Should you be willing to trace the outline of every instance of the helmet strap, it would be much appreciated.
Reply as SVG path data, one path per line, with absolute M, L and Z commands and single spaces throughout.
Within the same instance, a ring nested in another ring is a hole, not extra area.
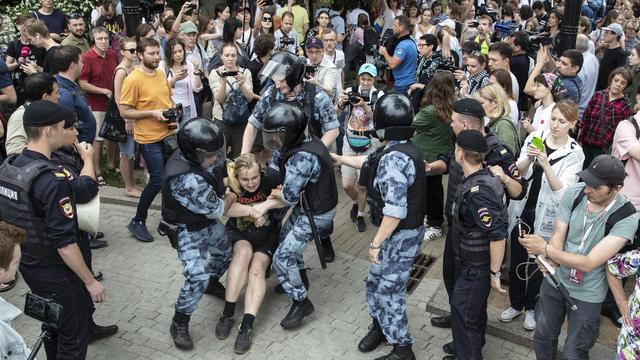
M 414 135 L 415 131 L 415 127 L 411 126 L 393 126 L 382 129 L 382 135 L 380 130 L 376 130 L 379 140 L 381 135 L 383 140 L 388 140 L 395 141 L 408 140 Z

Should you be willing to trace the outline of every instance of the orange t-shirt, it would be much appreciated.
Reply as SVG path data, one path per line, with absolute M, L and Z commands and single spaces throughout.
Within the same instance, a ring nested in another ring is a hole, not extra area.
M 149 110 L 168 109 L 172 107 L 171 98 L 171 91 L 164 73 L 156 69 L 155 75 L 148 75 L 141 70 L 136 68 L 125 79 L 123 83 L 120 99 L 120 104 L 128 105 L 137 110 Z M 141 144 L 148 144 L 157 142 L 162 140 L 168 136 L 173 134 L 174 130 L 168 130 L 168 123 L 161 122 L 153 118 L 135 119 L 134 126 L 134 137 L 135 141 Z

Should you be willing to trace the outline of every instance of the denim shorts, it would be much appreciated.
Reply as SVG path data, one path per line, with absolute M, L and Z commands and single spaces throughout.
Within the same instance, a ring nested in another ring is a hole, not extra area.
M 119 145 L 120 152 L 120 156 L 126 156 L 130 158 L 131 159 L 135 157 L 135 143 L 133 135 L 128 135 L 127 138 L 126 142 L 118 143 Z

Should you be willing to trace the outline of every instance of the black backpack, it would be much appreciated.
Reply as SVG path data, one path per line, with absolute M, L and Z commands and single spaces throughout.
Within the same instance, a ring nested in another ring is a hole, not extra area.
M 248 120 L 251 114 L 248 101 L 240 89 L 240 84 L 237 83 L 237 87 L 235 89 L 233 86 L 225 76 L 221 80 L 226 81 L 231 90 L 226 104 L 220 104 L 223 110 L 222 119 L 223 122 L 228 125 L 236 125 L 245 124 Z M 243 69 L 240 67 L 240 73 L 243 73 Z
M 604 238 L 608 235 L 613 227 L 617 222 L 630 216 L 636 213 L 636 210 L 634 206 L 631 202 L 627 201 L 624 205 L 612 213 L 608 216 L 605 225 Z M 639 247 L 640 237 L 640 225 L 637 229 L 631 244 L 625 245 L 618 253 L 622 253 L 634 250 Z M 586 196 L 583 188 L 575 199 L 572 205 L 572 212 L 576 209 L 584 197 Z

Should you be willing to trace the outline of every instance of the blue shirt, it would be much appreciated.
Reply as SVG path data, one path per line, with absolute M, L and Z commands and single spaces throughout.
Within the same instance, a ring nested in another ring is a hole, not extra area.
M 75 113 L 77 117 L 79 126 L 78 129 L 79 133 L 78 138 L 80 142 L 84 141 L 91 144 L 95 139 L 96 135 L 96 120 L 91 110 L 78 85 L 74 82 L 59 75 L 56 75 L 56 79 L 59 87 L 59 104 L 69 109 Z
M 407 39 L 400 42 L 396 47 L 392 56 L 401 60 L 401 63 L 394 69 L 392 71 L 395 81 L 395 86 L 398 87 L 411 85 L 415 82 L 418 56 L 417 47 L 414 41 L 410 39 Z
M 580 77 L 576 76 L 565 76 L 558 74 L 561 80 L 563 85 L 566 89 L 569 94 L 570 99 L 576 104 L 580 104 L 581 100 L 584 95 L 582 95 L 583 90 L 579 89 L 582 87 L 582 81 Z

